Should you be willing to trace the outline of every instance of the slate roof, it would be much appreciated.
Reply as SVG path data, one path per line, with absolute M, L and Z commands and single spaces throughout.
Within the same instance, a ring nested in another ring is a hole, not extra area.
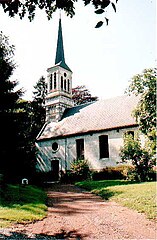
M 132 112 L 135 108 L 140 98 L 133 96 L 128 96 L 124 95 L 124 96 L 117 97 L 109 99 L 101 100 L 98 101 L 80 105 L 72 108 L 66 109 L 61 120 L 57 123 L 53 122 L 46 123 L 41 131 L 37 137 L 37 141 L 53 138 L 60 137 L 64 137 L 70 135 L 87 133 L 88 132 L 94 132 L 104 130 L 115 129 L 132 126 L 136 126 L 137 125 L 132 115 Z
M 64 50 L 63 39 L 62 32 L 61 17 L 59 20 L 58 34 L 57 45 L 56 51 L 55 64 L 56 65 L 60 66 L 72 72 L 71 70 L 65 62 Z

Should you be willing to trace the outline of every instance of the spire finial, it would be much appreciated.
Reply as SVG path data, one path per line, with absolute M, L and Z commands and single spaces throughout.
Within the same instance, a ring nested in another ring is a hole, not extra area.
M 59 14 L 59 19 L 61 19 L 61 8 Z

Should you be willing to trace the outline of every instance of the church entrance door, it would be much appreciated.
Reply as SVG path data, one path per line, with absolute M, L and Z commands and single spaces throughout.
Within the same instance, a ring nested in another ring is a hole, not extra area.
M 52 180 L 54 181 L 58 181 L 59 179 L 59 160 L 52 160 L 51 163 L 51 172 Z

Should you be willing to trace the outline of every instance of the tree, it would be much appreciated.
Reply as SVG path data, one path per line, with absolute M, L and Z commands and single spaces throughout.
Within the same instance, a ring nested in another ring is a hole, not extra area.
M 93 97 L 89 91 L 86 87 L 85 85 L 80 85 L 82 86 L 78 86 L 72 89 L 72 99 L 74 100 L 74 104 L 77 105 L 78 105 L 90 102 L 97 101 L 98 99 L 98 97 Z
M 133 113 L 139 126 L 140 131 L 144 134 L 146 138 L 144 147 L 142 147 L 139 137 L 136 135 L 134 139 L 131 135 L 124 135 L 124 145 L 121 150 L 121 157 L 122 161 L 131 160 L 133 166 L 135 167 L 134 172 L 136 180 L 143 181 L 149 180 L 149 174 L 155 164 L 156 140 L 156 91 L 157 69 L 155 68 L 152 69 L 145 69 L 141 74 L 135 75 L 132 79 L 127 91 L 129 94 L 132 93 L 139 96 L 140 100 L 136 108 Z
M 140 140 L 137 133 L 135 137 L 134 138 L 131 134 L 128 134 L 124 135 L 124 144 L 122 148 L 121 147 L 120 155 L 123 163 L 124 162 L 131 161 L 132 165 L 134 166 L 134 170 L 130 173 L 134 175 L 134 178 L 133 179 L 137 181 L 145 181 L 150 180 L 150 174 L 154 165 L 155 165 L 155 159 L 153 153 L 146 145 L 143 147 L 142 148 Z
M 39 0 L 28 0 L 24 1 L 16 0 L 9 0 L 11 1 L 5 0 L 0 0 L 0 4 L 2 7 L 4 11 L 8 13 L 10 17 L 14 17 L 17 13 L 21 19 L 27 14 L 30 21 L 34 19 L 35 13 L 36 8 L 43 9 L 46 13 L 49 20 L 52 16 L 52 15 L 57 9 L 61 9 L 65 11 L 65 13 L 71 17 L 73 17 L 75 13 L 75 5 L 77 1 L 77 0 L 49 0 L 43 0 L 45 1 Z M 90 4 L 94 6 L 96 15 L 97 14 L 101 14 L 105 13 L 106 8 L 110 7 L 111 5 L 116 13 L 116 4 L 119 0 L 116 0 L 113 2 L 109 0 L 82 0 L 84 4 L 84 6 L 90 5 Z M 96 26 L 97 28 L 103 25 L 103 21 L 99 21 Z M 109 19 L 105 18 L 107 24 L 108 26 L 108 23 Z
M 47 86 L 45 82 L 45 78 L 42 76 L 38 81 L 34 87 L 35 91 L 33 93 L 33 97 L 34 101 L 38 102 L 39 103 L 44 106 L 45 104 L 45 100 L 47 92 Z
M 32 119 L 33 123 L 34 130 L 36 133 L 35 137 L 36 139 L 37 135 L 43 126 L 45 122 L 46 116 L 45 104 L 45 100 L 47 92 L 47 86 L 45 82 L 45 78 L 42 76 L 38 81 L 34 87 L 35 91 L 33 93 L 33 100 L 31 104 L 32 105 L 33 115 Z
M 16 91 L 13 89 L 17 86 L 18 82 L 9 80 L 16 66 L 15 65 L 13 60 L 14 54 L 14 47 L 9 44 L 8 38 L 4 36 L 2 32 L 0 34 L 0 82 L 1 86 L 0 97 L 0 126 L 1 140 L 0 151 L 1 155 L 0 168 L 1 173 L 5 176 L 6 181 L 13 182 L 20 182 L 23 177 L 27 177 L 30 181 L 35 173 L 36 155 L 35 140 L 45 121 L 45 109 L 43 106 L 45 99 L 45 95 L 46 87 L 44 84 L 44 78 L 42 77 L 36 85 L 35 88 L 34 97 L 33 101 L 26 101 L 21 99 L 22 93 L 23 93 L 22 88 Z
M 2 138 L 0 149 L 1 157 L 0 168 L 5 174 L 8 170 L 8 176 L 15 167 L 15 162 L 19 139 L 17 119 L 18 107 L 17 103 L 19 99 L 22 94 L 22 88 L 16 91 L 14 90 L 18 83 L 17 81 L 9 81 L 11 75 L 12 75 L 15 68 L 16 67 L 13 60 L 14 54 L 14 46 L 10 45 L 8 38 L 4 36 L 2 32 L 0 32 L 0 82 L 1 86 L 0 95 L 0 126 L 1 140 Z
M 149 138 L 153 145 L 154 150 L 155 150 L 156 130 L 156 90 L 157 72 L 157 68 L 152 68 L 154 69 L 145 69 L 142 74 L 135 75 L 132 79 L 130 84 L 127 90 L 128 93 L 132 93 L 140 96 L 140 100 L 134 112 L 134 116 L 136 117 L 136 120 L 139 125 L 141 131 Z

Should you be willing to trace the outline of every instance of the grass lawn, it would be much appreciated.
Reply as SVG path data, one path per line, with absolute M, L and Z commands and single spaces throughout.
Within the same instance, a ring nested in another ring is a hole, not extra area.
M 119 203 L 124 206 L 131 208 L 138 211 L 138 212 L 145 213 L 147 217 L 151 219 L 155 219 L 156 215 L 156 183 L 154 182 L 137 183 L 133 183 L 123 180 L 105 180 L 101 181 L 87 181 L 76 183 L 76 185 L 85 189 L 89 190 L 94 193 L 101 196 L 102 197 L 107 200 L 111 200 Z
M 2 192 L 0 199 L 0 227 L 6 227 L 15 222 L 18 223 L 28 222 L 30 221 L 39 220 L 45 217 L 47 208 L 45 204 L 46 200 L 46 193 L 40 189 L 36 187 L 30 186 L 25 186 L 25 187 L 18 185 L 8 185 L 6 189 L 4 195 Z

